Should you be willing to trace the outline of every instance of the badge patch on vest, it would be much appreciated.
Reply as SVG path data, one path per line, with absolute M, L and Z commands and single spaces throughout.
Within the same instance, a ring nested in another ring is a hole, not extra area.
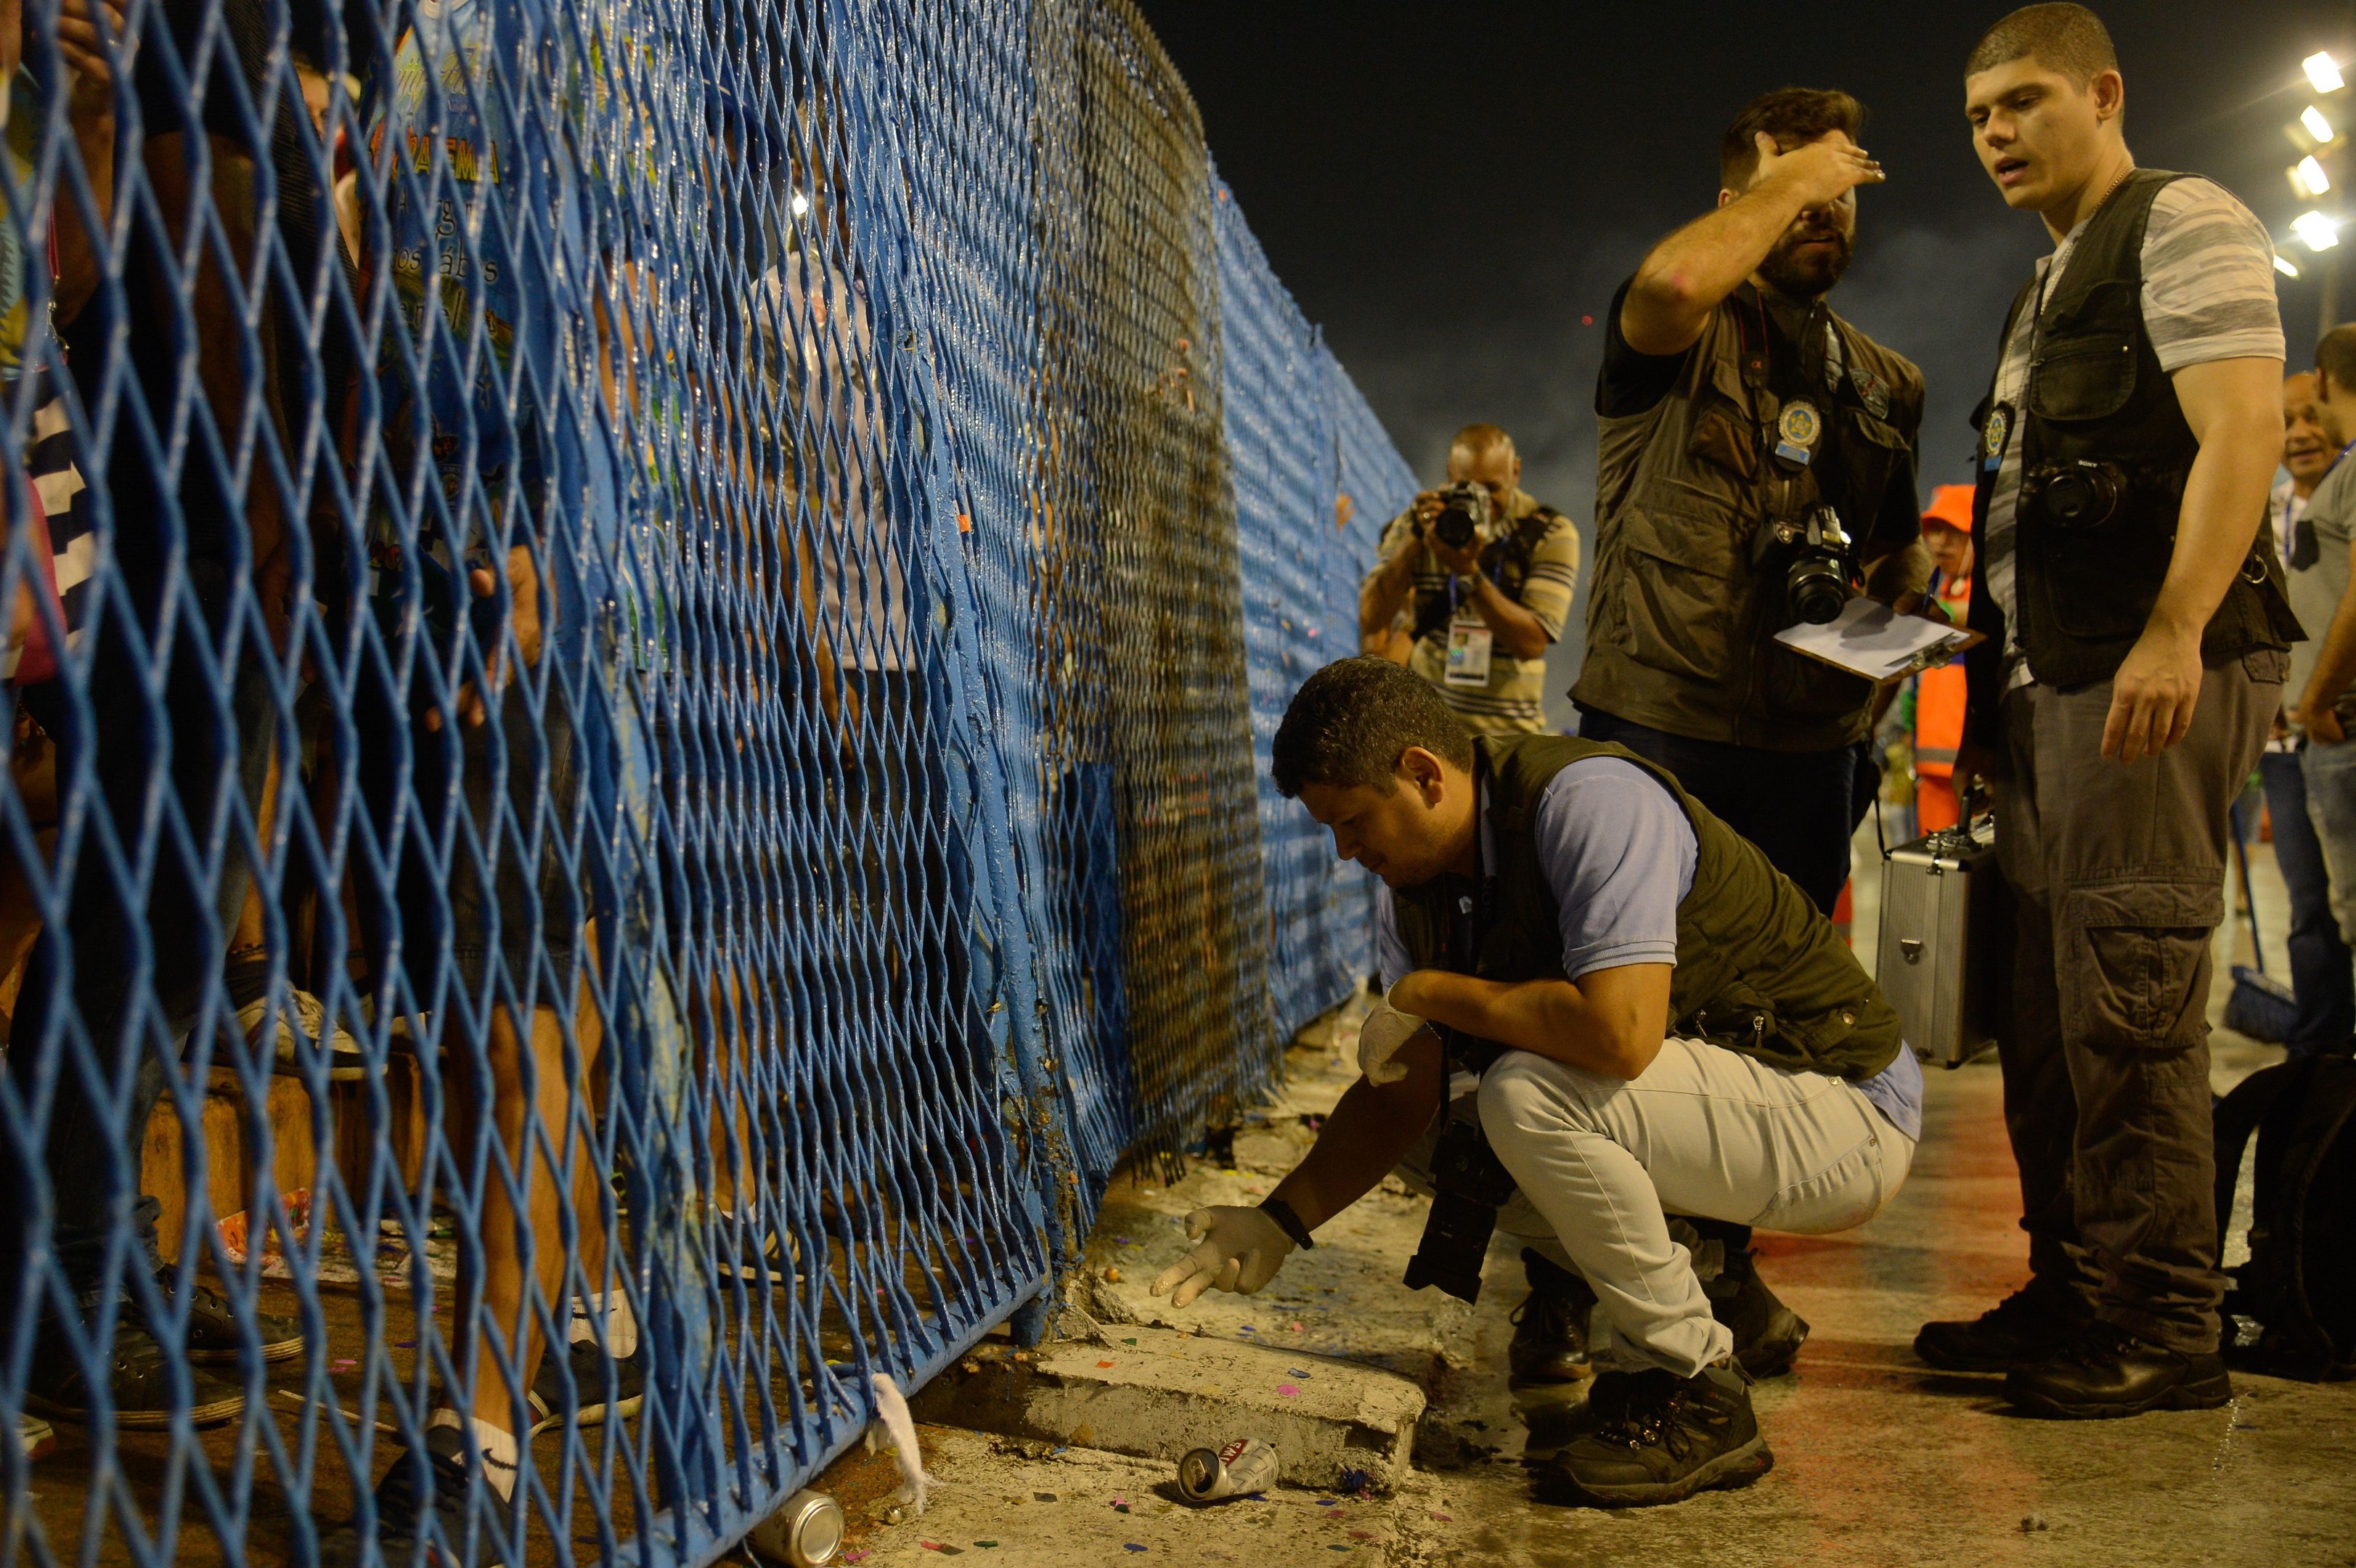
M 1999 468 L 2008 440 L 2012 413 L 2009 404 L 1998 403 L 1989 411 L 1983 431 L 1983 467 L 1991 473 Z
M 1804 401 L 1795 401 L 1783 408 L 1778 421 L 1778 442 L 1774 456 L 1786 463 L 1804 467 L 1811 462 L 1814 447 L 1822 433 L 1822 418 L 1813 405 Z
M 1874 372 L 1860 366 L 1851 368 L 1848 378 L 1859 399 L 1869 412 L 1878 419 L 1886 419 L 1890 403 L 1890 388 Z

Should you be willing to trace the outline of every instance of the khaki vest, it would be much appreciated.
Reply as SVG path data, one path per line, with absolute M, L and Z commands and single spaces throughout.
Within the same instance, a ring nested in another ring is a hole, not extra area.
M 1564 978 L 1557 903 L 1539 867 L 1532 834 L 1535 813 L 1548 784 L 1562 768 L 1583 758 L 1614 755 L 1642 766 L 1676 798 L 1695 831 L 1698 850 L 1692 887 L 1677 909 L 1677 954 L 1669 1002 L 1672 1034 L 1704 1039 L 1778 1067 L 1864 1080 L 1887 1069 L 1903 1045 L 1899 1018 L 1821 912 L 1751 844 L 1685 793 L 1672 775 L 1616 745 L 1551 736 L 1479 738 L 1477 768 L 1484 779 L 1494 853 L 1487 932 L 1469 972 L 1499 981 Z M 1461 878 L 1446 877 L 1394 894 L 1398 932 L 1415 965 L 1464 971 L 1449 955 L 1450 902 L 1466 891 Z M 1461 1040 L 1458 1051 L 1485 1065 L 1503 1047 L 1478 1051 Z
M 1836 428 L 1795 482 L 1772 457 L 1782 400 L 1744 369 L 1763 349 L 1746 350 L 1741 311 L 1758 312 L 1757 293 L 1746 284 L 1713 313 L 1675 389 L 1649 411 L 1599 421 L 1597 545 L 1584 664 L 1571 695 L 1580 704 L 1677 735 L 1781 751 L 1828 751 L 1864 738 L 1869 723 L 1870 683 L 1775 645 L 1772 635 L 1788 624 L 1782 558 L 1762 564 L 1756 546 L 1771 517 L 1802 517 L 1821 500 L 1836 506 L 1851 538 L 1864 539 L 1893 476 L 1908 475 L 1924 395 L 1919 370 L 1834 315 L 1847 372 L 1818 411 Z M 1842 474 L 1817 473 L 1835 461 Z

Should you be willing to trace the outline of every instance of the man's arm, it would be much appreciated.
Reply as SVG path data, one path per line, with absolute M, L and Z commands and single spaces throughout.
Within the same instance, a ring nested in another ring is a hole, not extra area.
M 2310 737 L 2326 743 L 2338 744 L 2347 738 L 2333 704 L 2356 678 L 2356 542 L 2351 542 L 2351 573 L 2350 583 L 2335 611 L 2296 717 Z
M 1648 254 L 1629 289 L 1621 317 L 1622 333 L 1632 349 L 1652 356 L 1679 355 L 1697 341 L 1711 313 L 1754 272 L 1802 211 L 1839 201 L 1858 185 L 1882 181 L 1879 165 L 1848 141 L 1818 141 L 1781 155 L 1772 136 L 1761 133 L 1759 175 L 1746 192 L 1667 237 Z
M 1443 1064 L 1438 1040 L 1429 1029 L 1419 1030 L 1402 1045 L 1392 1060 L 1408 1067 L 1406 1078 L 1379 1087 L 1362 1078 L 1346 1091 L 1326 1121 L 1311 1150 L 1269 1196 L 1289 1205 L 1307 1228 L 1312 1231 L 1372 1190 L 1413 1147 L 1440 1110 L 1443 1089 Z
M 2185 366 L 2171 377 L 2181 410 L 2200 446 L 2185 490 L 2170 565 L 2146 627 L 2114 679 L 2114 697 L 2101 744 L 2104 756 L 2127 763 L 2174 746 L 2188 734 L 2203 677 L 2200 648 L 2203 631 L 2247 555 L 2267 511 L 2266 499 L 2280 459 L 2284 434 L 2278 402 L 2282 360 L 2243 357 Z M 2309 689 L 2322 689 L 2320 667 Z
M 1412 590 L 1419 545 L 1412 531 L 1393 523 L 1398 538 L 1390 553 L 1367 576 L 1362 585 L 1360 606 L 1361 652 L 1374 651 L 1377 640 L 1388 633 Z M 1437 514 L 1437 493 L 1428 491 L 1418 495 L 1412 509 L 1424 521 L 1426 513 Z
M 1577 981 L 1497 982 L 1440 970 L 1417 970 L 1392 987 L 1388 999 L 1397 1008 L 1479 1037 L 1613 1078 L 1631 1080 L 1641 1076 L 1657 1054 L 1667 1031 L 1672 965 L 1642 962 L 1589 972 Z
M 1465 601 L 1478 606 L 1498 650 L 1513 657 L 1523 659 L 1543 657 L 1552 640 L 1545 623 L 1526 606 L 1505 592 L 1481 568 L 1479 549 L 1453 549 L 1443 541 L 1427 537 L 1425 548 L 1465 586 L 1462 591 Z

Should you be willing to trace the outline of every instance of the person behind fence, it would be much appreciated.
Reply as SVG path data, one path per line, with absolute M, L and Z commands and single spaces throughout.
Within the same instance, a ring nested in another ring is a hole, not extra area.
M 391 171 L 383 219 L 362 229 L 390 247 L 360 257 L 365 280 L 389 275 L 410 342 L 424 347 L 423 380 L 391 331 L 378 368 L 386 453 L 399 472 L 427 465 L 414 530 L 381 507 L 370 520 L 368 608 L 389 653 L 413 644 L 416 673 L 397 691 L 371 674 L 359 684 L 359 778 L 378 832 L 392 839 L 397 880 L 360 901 L 380 1009 L 412 1020 L 456 1104 L 479 1121 L 515 1174 L 513 1190 L 493 1159 L 461 1201 L 478 1214 L 479 1255 L 463 1247 L 447 1349 L 465 1383 L 440 1389 L 417 1445 L 394 1460 L 359 1519 L 322 1546 L 328 1561 L 360 1561 L 367 1519 L 388 1555 L 432 1536 L 464 1539 L 479 1475 L 500 1518 L 531 1435 L 566 1420 L 591 1426 L 637 1410 L 644 1381 L 636 1314 L 612 1277 L 594 1095 L 605 1024 L 593 997 L 598 891 L 578 824 L 613 778 L 592 669 L 615 656 L 592 619 L 594 518 L 614 514 L 611 468 L 582 430 L 598 393 L 568 376 L 567 346 L 604 345 L 583 291 L 548 287 L 519 231 L 529 229 L 583 280 L 605 275 L 587 251 L 584 184 L 570 176 L 583 102 L 554 85 L 524 8 L 462 1 L 419 12 L 391 61 L 393 79 L 369 83 L 370 161 Z M 510 84 L 513 101 L 449 91 L 460 55 Z M 460 374 L 477 301 L 482 373 Z M 548 1353 L 542 1316 L 570 1324 L 564 1354 Z M 448 214 L 485 200 L 498 221 L 454 225 Z
M 1875 713 L 1869 683 L 1791 651 L 1773 637 L 1803 616 L 1834 612 L 1861 575 L 1867 592 L 1904 611 L 1915 606 L 1930 574 L 1920 530 L 1914 450 L 1924 393 L 1919 370 L 1835 314 L 1826 303 L 1852 255 L 1858 187 L 1881 181 L 1880 166 L 1857 144 L 1865 111 L 1846 92 L 1787 88 L 1747 104 L 1719 140 L 1718 208 L 1660 241 L 1612 303 L 1598 388 L 1598 557 L 1581 675 L 1572 690 L 1584 736 L 1621 743 L 1661 765 L 1831 914 L 1850 873 L 1850 836 L 1861 815 L 1858 770 Z M 1703 1226 L 1727 1253 L 1722 1304 L 1744 1340 L 1746 1364 L 1763 1375 L 1788 1367 L 1808 1329 L 1761 1281 L 1741 1227 Z
M 2294 654 L 2286 696 L 2294 727 L 2305 742 L 2298 757 L 2308 811 L 2320 851 L 2333 920 L 2343 947 L 2356 946 L 2356 574 L 2351 571 L 2351 549 L 2356 547 L 2356 465 L 2345 461 L 2345 446 L 2356 434 L 2356 326 L 2339 326 L 2325 335 L 2316 349 L 2316 406 L 2341 458 L 2334 461 L 2297 520 L 2290 560 L 2292 603 L 2314 640 Z M 2330 1050 L 2343 1047 L 2344 1035 L 2323 1042 Z
M 2126 91 L 2108 31 L 2084 6 L 2040 4 L 1999 20 L 1967 57 L 1964 89 L 1976 154 L 2008 207 L 2040 217 L 2055 249 L 2022 287 L 2004 325 L 1992 388 L 1983 407 L 1972 624 L 1989 637 L 1968 656 L 1968 723 L 1955 776 L 1994 778 L 1997 856 L 2016 907 L 2013 1017 L 1998 1034 L 2008 1129 L 2021 1181 L 2031 1282 L 1976 1320 L 1926 1324 L 1915 1348 L 1934 1367 L 2006 1371 L 2005 1397 L 2028 1413 L 2077 1419 L 2224 1404 L 2233 1392 L 2219 1349 L 2221 1299 L 2206 1017 L 2212 933 L 2222 917 L 2229 807 L 2258 763 L 2298 631 L 2265 522 L 2265 499 L 2282 448 L 2282 338 L 2267 229 L 2217 184 L 2136 165 L 2123 133 Z
M 254 636 L 253 614 L 278 638 L 287 609 L 284 501 L 261 462 L 243 493 L 203 461 L 168 475 L 151 466 L 143 443 L 117 438 L 102 470 L 84 471 L 68 402 L 90 409 L 128 389 L 160 423 L 183 405 L 183 343 L 192 339 L 201 414 L 226 433 L 259 412 L 265 441 L 284 439 L 278 308 L 248 324 L 220 251 L 198 246 L 192 272 L 177 258 L 193 228 L 220 236 L 241 267 L 260 241 L 256 166 L 280 150 L 256 145 L 238 92 L 264 96 L 268 31 L 259 7 L 236 0 L 214 8 L 168 4 L 157 13 L 183 59 L 194 59 L 199 34 L 213 52 L 200 105 L 166 71 L 160 32 L 136 53 L 131 90 L 143 126 L 137 171 L 164 228 L 132 227 L 116 290 L 96 286 L 110 260 L 84 222 L 70 176 L 52 209 L 54 250 L 2 219 L 27 245 L 0 266 L 50 266 L 56 309 L 44 331 L 27 323 L 17 368 L 46 379 L 27 451 L 46 521 L 65 650 L 48 647 L 49 679 L 29 666 L 42 623 L 34 624 L 13 672 L 20 733 L 52 742 L 54 776 L 70 779 L 87 759 L 105 827 L 134 862 L 154 847 L 142 907 L 127 908 L 107 859 L 85 835 L 62 928 L 15 925 L 10 957 L 30 944 L 10 1025 L 9 1077 L 25 1104 L 53 1072 L 42 1158 L 45 1201 L 18 1148 L 5 1161 L 6 1202 L 0 1202 L 0 1316 L 40 1318 L 21 1403 L 43 1415 L 140 1431 L 227 1421 L 245 1409 L 262 1364 L 301 1353 L 299 1325 L 259 1309 L 238 1284 L 220 1292 L 193 1278 L 194 1258 L 162 1264 L 155 1228 L 161 1203 L 136 1184 L 148 1122 L 181 1058 L 202 1051 L 227 1067 L 267 1032 L 199 1042 L 193 1029 L 209 997 L 218 1008 L 226 943 L 255 877 L 236 829 L 217 864 L 208 867 L 170 828 L 256 813 L 271 747 L 269 642 Z M 75 153 L 102 219 L 112 206 L 123 142 L 113 123 L 110 70 L 94 6 L 70 3 L 59 12 L 56 58 Z M 112 519 L 112 611 L 88 623 L 102 527 Z M 13 66 L 9 74 L 27 99 L 8 121 L 36 133 L 50 104 Z M 155 731 L 169 730 L 172 763 L 159 795 Z M 110 5 L 103 13 L 118 50 L 123 17 Z M 281 212 L 299 197 L 279 166 Z M 9 867 L 11 880 L 53 868 Z M 47 1247 L 50 1268 L 25 1267 Z M 88 1332 L 111 1322 L 111 1343 Z M 85 720 L 69 687 L 87 695 Z
M 2314 742 L 2304 723 L 2293 721 L 2351 577 L 2351 551 L 2356 549 L 2356 465 L 2343 462 L 2351 438 L 2356 438 L 2356 332 L 2342 328 L 2327 335 L 2316 357 L 2337 365 L 2337 377 L 2322 369 L 2291 376 L 2283 384 L 2285 438 L 2282 477 L 2269 498 L 2276 546 L 2285 563 L 2289 604 L 2311 637 L 2294 645 L 2275 727 L 2259 764 L 2276 856 L 2290 910 L 2286 946 L 2297 1010 L 2284 1046 L 2293 1057 L 2346 1048 L 2356 1029 L 2356 965 L 2332 908 L 2332 881 L 2304 772 L 2311 750 L 2319 763 L 2329 764 L 2331 742 Z M 2329 702 L 2334 725 L 2356 720 L 2356 696 L 2343 691 Z
M 1661 1503 L 1753 1479 L 1772 1466 L 1734 1344 L 1663 1211 L 1814 1234 L 1863 1224 L 1905 1180 L 1921 1132 L 1922 1074 L 1892 1009 L 1807 895 L 1659 766 L 1613 744 L 1558 736 L 1472 736 L 1427 684 L 1376 657 L 1327 666 L 1294 697 L 1273 743 L 1274 781 L 1333 833 L 1337 854 L 1378 875 L 1376 933 L 1387 997 L 1360 1037 L 1361 1079 L 1344 1094 L 1310 1152 L 1259 1206 L 1197 1210 L 1187 1222 L 1197 1245 L 1153 1283 L 1181 1307 L 1207 1288 L 1258 1291 L 1315 1230 L 1403 1165 L 1431 1171 L 1439 1195 L 1410 1277 L 1472 1293 L 1493 1222 L 1584 1279 L 1598 1299 L 1590 1416 L 1543 1471 L 1541 1496 L 1608 1506 Z
M 1378 544 L 1378 563 L 1360 590 L 1361 647 L 1395 646 L 1394 626 L 1404 612 L 1408 621 L 1408 667 L 1429 681 L 1477 733 L 1542 732 L 1546 650 L 1560 635 L 1575 592 L 1580 540 L 1571 520 L 1519 488 L 1522 463 L 1510 435 L 1494 424 L 1472 424 L 1457 432 L 1450 447 L 1445 487 L 1421 492 L 1410 507 L 1387 525 Z

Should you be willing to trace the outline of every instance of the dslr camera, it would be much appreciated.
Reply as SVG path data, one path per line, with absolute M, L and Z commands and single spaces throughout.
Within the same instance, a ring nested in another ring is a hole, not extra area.
M 1782 562 L 1786 600 L 1794 621 L 1820 625 L 1834 621 L 1849 597 L 1849 558 L 1851 543 L 1834 507 L 1822 505 L 1802 520 L 1782 519 L 1772 523 L 1758 534 L 1758 563 L 1765 568 Z
M 1432 1285 L 1469 1304 L 1477 1302 L 1481 1288 L 1483 1265 L 1496 1222 L 1497 1210 L 1513 1199 L 1517 1187 L 1489 1145 L 1477 1115 L 1454 1108 L 1434 1151 L 1432 1177 L 1434 1195 L 1417 1253 L 1410 1259 L 1402 1282 L 1408 1290 Z
M 1428 523 L 1417 526 L 1419 538 L 1428 529 L 1430 535 L 1452 549 L 1461 551 L 1490 538 L 1494 512 L 1488 491 L 1478 483 L 1456 482 L 1445 485 L 1438 493 L 1440 507 L 1439 514 Z

